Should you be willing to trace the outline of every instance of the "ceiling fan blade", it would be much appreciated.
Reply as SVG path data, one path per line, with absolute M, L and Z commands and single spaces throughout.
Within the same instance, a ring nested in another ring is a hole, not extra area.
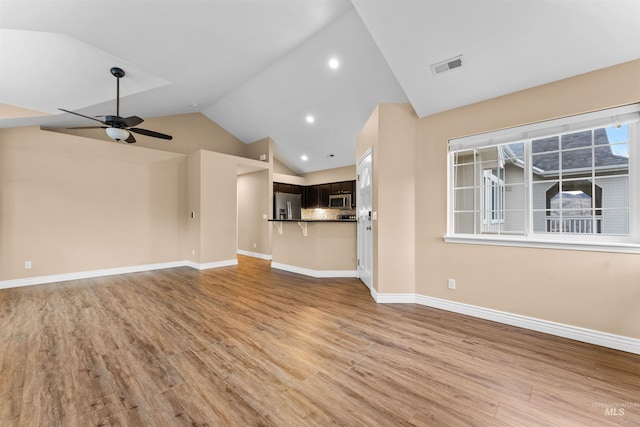
M 141 118 L 137 116 L 130 116 L 132 117 L 123 118 L 121 119 L 122 123 L 124 123 L 126 127 L 130 127 L 135 126 L 145 121 Z
M 93 117 L 88 116 L 75 112 L 59 108 L 61 111 L 72 114 L 82 117 L 92 120 L 97 121 L 103 124 L 107 124 L 104 121 L 97 119 Z
M 105 129 L 108 127 L 104 126 L 83 126 L 79 127 L 68 127 L 65 129 Z
M 128 130 L 131 132 L 137 133 L 143 135 L 149 136 L 162 139 L 171 140 L 172 136 L 140 128 L 130 128 L 126 130 Z
M 128 143 L 135 143 L 136 141 L 136 140 L 133 134 L 130 133 L 128 138 L 125 141 Z

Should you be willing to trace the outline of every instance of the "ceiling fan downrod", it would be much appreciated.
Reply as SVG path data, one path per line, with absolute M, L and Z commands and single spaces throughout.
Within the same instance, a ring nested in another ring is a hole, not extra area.
M 110 70 L 111 74 L 116 77 L 117 81 L 116 90 L 117 91 L 116 96 L 116 116 L 120 118 L 119 103 L 120 98 L 119 91 L 119 81 L 125 74 L 124 70 L 118 67 L 112 67 Z

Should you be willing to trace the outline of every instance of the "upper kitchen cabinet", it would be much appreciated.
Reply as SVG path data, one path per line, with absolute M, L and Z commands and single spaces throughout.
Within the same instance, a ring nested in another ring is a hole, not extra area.
M 306 191 L 305 206 L 307 208 L 325 208 L 329 207 L 329 197 L 331 192 L 331 188 L 330 184 L 319 184 L 305 187 Z
M 354 190 L 355 184 L 354 186 L 355 181 L 345 181 L 341 182 L 330 183 L 331 189 L 331 195 L 348 194 L 352 194 Z
M 330 207 L 330 195 L 351 194 L 352 207 L 355 207 L 355 181 L 345 181 L 343 182 L 330 183 L 307 186 L 274 182 L 273 191 L 277 192 L 299 194 L 303 195 L 303 208 L 326 208 Z
M 284 183 L 280 183 L 274 182 L 273 187 L 273 192 L 279 192 L 286 193 L 299 194 L 304 195 L 304 187 L 300 185 Z

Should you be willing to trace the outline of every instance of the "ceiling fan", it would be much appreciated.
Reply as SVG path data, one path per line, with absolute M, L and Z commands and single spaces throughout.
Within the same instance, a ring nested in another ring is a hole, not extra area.
M 124 77 L 125 73 L 121 68 L 113 67 L 109 70 L 116 79 L 116 116 L 111 115 L 103 116 L 105 119 L 103 120 L 60 108 L 61 111 L 79 116 L 100 122 L 103 126 L 94 126 L 72 127 L 67 129 L 93 129 L 100 128 L 105 129 L 108 136 L 117 141 L 123 140 L 129 143 L 135 143 L 136 139 L 132 133 L 168 140 L 172 140 L 172 136 L 153 131 L 135 127 L 145 120 L 137 116 L 125 117 L 120 117 L 120 113 L 119 108 L 120 104 L 119 83 L 120 78 Z

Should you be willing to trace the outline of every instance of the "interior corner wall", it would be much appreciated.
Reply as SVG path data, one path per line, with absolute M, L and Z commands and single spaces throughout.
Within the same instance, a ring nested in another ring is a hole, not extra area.
M 266 255 L 271 255 L 270 224 L 267 220 L 263 219 L 263 215 L 269 213 L 270 199 L 269 170 L 262 171 L 240 175 L 237 178 L 237 192 L 238 196 L 237 201 L 238 223 L 238 250 L 256 253 Z
M 246 157 L 252 159 L 261 161 L 260 156 L 265 154 L 265 162 L 270 162 L 273 156 L 272 149 L 273 144 L 271 138 L 265 138 L 246 145 Z
M 378 155 L 374 158 L 373 173 L 378 178 L 374 198 L 378 198 L 377 209 L 378 218 L 375 226 L 377 233 L 377 256 L 374 260 L 377 270 L 378 293 L 415 293 L 415 225 L 416 221 L 415 198 L 415 145 L 417 133 L 418 119 L 412 107 L 407 104 L 382 104 L 379 106 Z
M 183 248 L 184 259 L 191 261 L 195 263 L 200 263 L 202 250 L 201 243 L 201 168 L 202 151 L 198 150 L 188 155 L 187 163 L 187 236 L 185 245 Z
M 186 155 L 119 144 L 42 130 L 34 126 L 0 130 L 0 281 L 20 279 L 177 261 L 183 259 L 180 252 L 181 233 L 186 201 L 183 185 L 186 179 Z M 31 261 L 32 269 L 25 269 L 24 261 Z
M 415 176 L 416 210 L 416 294 L 423 295 L 633 338 L 640 338 L 640 280 L 640 255 L 632 254 L 445 243 L 442 238 L 447 232 L 447 188 L 448 140 L 454 138 L 622 105 L 640 102 L 640 60 L 630 62 L 420 119 L 416 150 L 417 167 Z M 447 290 L 447 278 L 456 278 L 457 290 Z
M 208 151 L 200 150 L 200 250 L 199 263 L 204 264 L 233 261 L 237 259 L 237 160 L 231 156 Z

